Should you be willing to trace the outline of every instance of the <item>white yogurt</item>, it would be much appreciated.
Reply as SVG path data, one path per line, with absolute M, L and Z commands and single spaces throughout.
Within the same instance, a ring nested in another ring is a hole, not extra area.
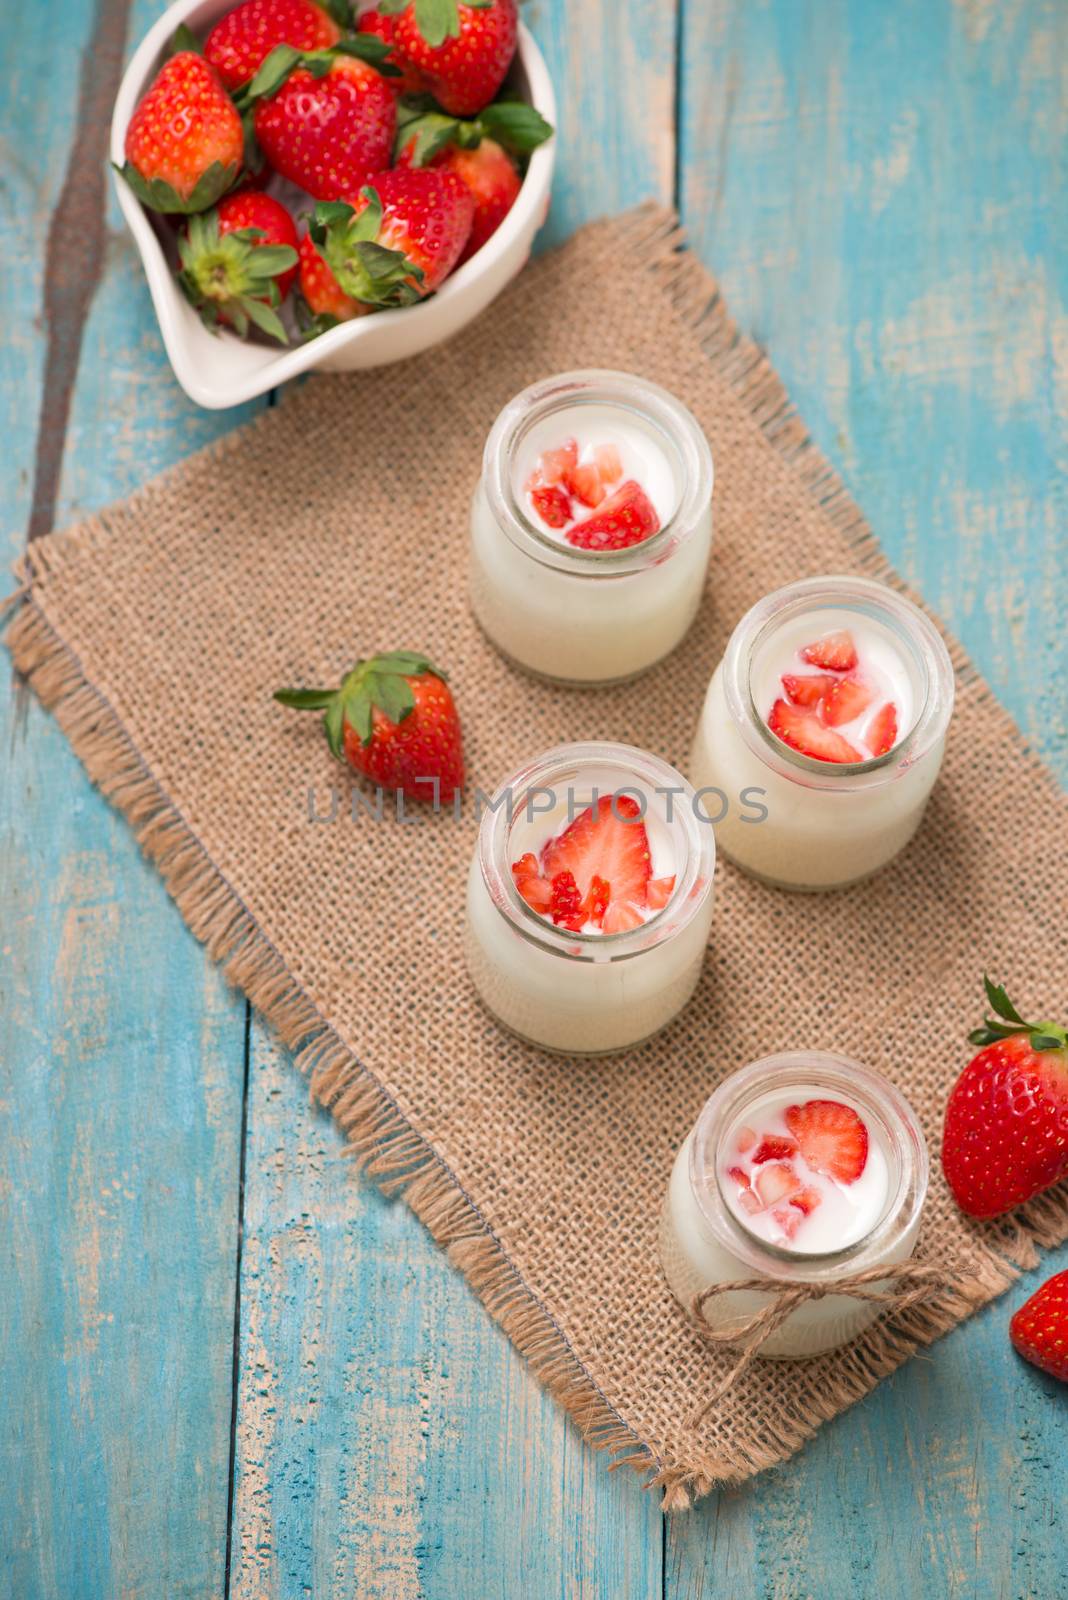
M 715 850 L 712 826 L 699 820 L 691 789 L 674 769 L 651 755 L 626 746 L 593 744 L 557 747 L 506 780 L 483 815 L 467 886 L 466 956 L 471 977 L 484 1004 L 508 1029 L 544 1048 L 572 1054 L 598 1054 L 624 1049 L 656 1033 L 687 1003 L 700 977 L 710 928 Z M 620 789 L 642 792 L 647 806 L 646 823 L 655 874 L 677 879 L 666 906 L 633 930 L 607 934 L 597 927 L 572 933 L 531 909 L 517 893 L 510 866 L 528 850 L 537 851 L 566 824 L 570 793 L 577 813 L 593 789 L 608 796 Z M 524 800 L 529 795 L 546 807 L 531 814 Z M 510 822 L 504 798 L 510 792 L 516 798 Z
M 903 596 L 867 579 L 824 578 L 807 580 L 771 594 L 742 618 L 711 681 L 695 733 L 689 772 L 696 789 L 710 791 L 719 845 L 737 865 L 770 883 L 789 888 L 830 889 L 865 878 L 892 860 L 915 834 L 940 766 L 953 699 L 953 672 L 943 641 L 929 620 Z M 891 698 L 899 712 L 897 743 L 883 758 L 844 765 L 799 755 L 769 731 L 766 720 L 782 691 L 783 672 L 818 673 L 821 669 L 799 660 L 798 651 L 828 633 L 844 628 L 851 632 L 876 691 L 872 704 L 855 723 L 836 728 L 867 758 L 866 734 L 884 702 Z M 759 798 L 767 816 L 753 822 L 757 812 L 734 803 L 743 790 Z M 724 816 L 721 794 L 731 802 Z
M 637 377 L 614 373 L 578 373 L 544 381 L 521 394 L 501 412 L 487 442 L 482 475 L 472 504 L 469 590 L 475 616 L 494 645 L 513 662 L 538 675 L 565 683 L 616 682 L 646 670 L 674 649 L 690 627 L 703 595 L 712 537 L 712 461 L 707 442 L 692 415 L 666 391 Z M 661 522 L 659 533 L 616 552 L 577 548 L 533 512 L 526 486 L 541 454 L 571 437 L 589 451 L 599 443 L 615 442 L 625 457 L 624 466 L 651 498 Z

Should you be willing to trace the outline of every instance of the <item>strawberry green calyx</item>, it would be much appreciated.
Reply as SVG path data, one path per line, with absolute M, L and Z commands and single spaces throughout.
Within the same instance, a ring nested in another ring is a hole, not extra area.
M 214 161 L 201 175 L 189 196 L 183 196 L 162 178 L 147 179 L 127 160 L 122 167 L 115 166 L 115 170 L 125 181 L 142 204 L 155 211 L 168 214 L 193 215 L 210 209 L 236 183 L 240 170 L 240 162 L 226 166 Z
M 443 113 L 428 96 L 407 96 L 399 101 L 395 152 L 397 157 L 412 144 L 409 162 L 414 167 L 426 166 L 442 151 L 452 145 L 467 149 L 477 147 L 484 138 L 491 138 L 516 156 L 526 156 L 551 137 L 554 129 L 535 108 L 521 101 L 502 99 L 487 105 L 474 120 L 457 118 Z
M 309 227 L 309 233 L 315 246 L 345 294 L 362 303 L 380 306 L 408 305 L 420 298 L 417 285 L 424 277 L 422 269 L 398 250 L 389 249 L 377 242 L 383 214 L 381 199 L 373 188 L 367 187 L 360 191 L 367 205 L 359 212 L 345 202 L 318 202 Z
M 346 55 L 363 61 L 385 76 L 400 77 L 400 70 L 388 58 L 391 46 L 379 37 L 369 34 L 358 34 L 338 41 L 336 45 L 319 50 L 303 52 L 288 44 L 279 44 L 270 52 L 252 78 L 234 97 L 238 111 L 244 113 L 253 105 L 278 93 L 292 73 L 300 68 L 318 79 L 326 76 L 337 56 Z
M 984 985 L 988 1003 L 996 1016 L 985 1019 L 983 1026 L 969 1033 L 969 1042 L 979 1046 L 986 1046 L 1015 1035 L 1028 1035 L 1031 1049 L 1038 1053 L 1068 1050 L 1068 1030 L 1050 1022 L 1029 1023 L 1025 1021 L 1009 999 L 1004 988 L 993 983 L 988 977 L 984 977 Z
M 339 761 L 344 759 L 344 724 L 348 723 L 364 748 L 371 743 L 375 709 L 396 726 L 404 721 L 415 708 L 415 699 L 408 678 L 431 675 L 447 683 L 446 674 L 437 669 L 422 653 L 401 650 L 382 654 L 357 662 L 336 690 L 286 688 L 275 691 L 274 700 L 292 709 L 324 712 L 324 727 L 331 752 Z
M 377 8 L 381 15 L 392 16 L 400 14 L 408 9 L 409 4 L 413 4 L 415 24 L 426 44 L 434 49 L 443 44 L 447 38 L 458 38 L 461 32 L 459 0 L 380 0 Z M 464 0 L 470 10 L 485 10 L 492 6 L 493 0 Z
M 280 302 L 277 278 L 297 266 L 297 252 L 288 245 L 264 245 L 257 242 L 265 236 L 261 229 L 249 227 L 220 234 L 217 214 L 213 212 L 205 216 L 193 216 L 178 244 L 181 270 L 178 276 L 183 292 L 210 328 L 223 321 L 244 338 L 252 325 L 283 343 L 288 343 L 288 336 L 275 308 Z

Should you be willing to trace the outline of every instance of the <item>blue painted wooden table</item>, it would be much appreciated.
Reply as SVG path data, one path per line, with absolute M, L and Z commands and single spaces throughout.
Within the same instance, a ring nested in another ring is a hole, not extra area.
M 785 1467 L 665 1523 L 654 1499 L 587 1450 L 408 1213 L 359 1185 L 288 1059 L 211 968 L 120 821 L 96 795 L 58 730 L 21 689 L 4 681 L 0 806 L 0 1596 L 14 1600 L 205 1596 L 448 1600 L 889 1595 L 1051 1600 L 1068 1592 L 1066 1392 L 1014 1360 L 1005 1326 L 1038 1275 L 900 1372 Z M 866 510 L 892 559 L 955 629 L 1040 750 L 1068 782 L 1064 446 L 1068 409 L 1068 253 L 1065 249 L 1068 15 L 1062 0 L 674 0 L 622 9 L 610 0 L 531 0 L 526 15 L 549 56 L 562 104 L 560 172 L 548 236 L 650 195 L 677 202 L 695 246 L 720 278 L 735 316 L 768 350 L 816 436 Z M 142 276 L 103 178 L 106 120 L 123 58 L 160 8 L 156 0 L 71 0 L 61 9 L 6 5 L 2 124 L 4 535 L 13 558 L 27 537 L 114 498 L 242 418 L 197 413 L 169 375 Z

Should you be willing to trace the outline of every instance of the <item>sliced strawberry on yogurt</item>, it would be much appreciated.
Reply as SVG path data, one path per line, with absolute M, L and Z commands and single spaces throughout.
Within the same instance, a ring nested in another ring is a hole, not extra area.
M 623 475 L 623 465 L 618 449 L 614 443 L 606 443 L 597 446 L 594 451 L 594 459 L 603 485 L 607 488 L 620 480 Z
M 789 1204 L 806 1216 L 810 1215 L 821 1203 L 822 1197 L 818 1190 L 812 1187 L 805 1187 L 790 1197 Z
M 513 880 L 520 895 L 532 909 L 541 913 L 549 913 L 552 899 L 552 887 L 549 881 L 541 876 L 540 867 L 536 856 L 529 851 L 517 862 L 512 865 Z
M 785 694 L 793 704 L 811 708 L 816 706 L 829 695 L 840 680 L 832 674 L 783 674 L 781 680 Z
M 544 484 L 551 486 L 565 482 L 567 476 L 577 465 L 579 452 L 577 442 L 574 438 L 566 440 L 560 447 L 545 451 L 539 457 L 537 467 L 537 475 Z
M 644 920 L 641 911 L 633 903 L 613 900 L 605 913 L 602 924 L 602 931 L 607 934 L 629 931 L 642 925 Z
M 578 522 L 568 529 L 566 535 L 568 542 L 579 548 L 603 551 L 611 551 L 626 548 L 647 540 L 659 531 L 660 521 L 654 506 L 638 483 L 631 479 L 626 481 L 609 497 L 603 500 L 592 516 Z
M 773 1207 L 787 1201 L 804 1187 L 794 1167 L 786 1162 L 772 1162 L 761 1167 L 754 1180 L 754 1187 L 765 1208 Z
M 887 702 L 875 715 L 868 730 L 867 739 L 873 758 L 888 753 L 898 742 L 898 720 L 896 706 L 891 702 Z
M 572 502 L 567 492 L 558 485 L 551 485 L 534 482 L 529 489 L 530 498 L 535 511 L 550 528 L 563 529 L 572 520 L 573 512 Z
M 845 1184 L 853 1183 L 861 1176 L 867 1163 L 869 1140 L 867 1127 L 857 1112 L 843 1103 L 831 1100 L 816 1099 L 787 1107 L 784 1116 L 789 1131 L 797 1141 L 803 1159 L 811 1170 Z
M 798 1146 L 795 1140 L 789 1136 L 770 1134 L 764 1134 L 751 1158 L 753 1163 L 758 1164 L 773 1160 L 787 1160 L 797 1154 Z
M 768 726 L 782 741 L 802 754 L 829 762 L 842 763 L 863 761 L 864 756 L 835 729 L 827 727 L 816 712 L 794 705 L 783 699 L 777 699 L 768 717 Z
M 836 727 L 853 721 L 865 711 L 874 698 L 874 691 L 867 685 L 852 676 L 837 680 L 823 702 L 821 716 L 827 726 Z
M 854 641 L 848 630 L 839 630 L 826 635 L 801 650 L 803 661 L 821 668 L 841 672 L 853 671 L 859 662 Z
M 750 1214 L 754 1214 L 764 1208 L 763 1204 L 753 1191 L 748 1174 L 741 1168 L 736 1166 L 728 1169 L 726 1176 L 738 1185 L 739 1192 L 737 1197 L 739 1205 Z
M 650 880 L 647 886 L 646 903 L 649 910 L 660 910 L 667 904 L 674 890 L 676 879 L 675 874 L 668 877 L 663 877 Z
M 773 1218 L 788 1240 L 792 1240 L 804 1221 L 804 1216 L 797 1210 L 788 1207 L 775 1208 L 772 1213 Z
M 578 463 L 567 472 L 564 481 L 570 493 L 586 507 L 595 508 L 604 501 L 607 491 L 602 482 L 600 471 L 594 461 Z
M 562 869 L 550 877 L 551 887 L 550 914 L 554 923 L 567 928 L 571 931 L 580 931 L 585 924 L 586 919 L 583 907 L 583 896 L 572 872 Z
M 551 880 L 564 870 L 572 874 L 582 897 L 588 894 L 595 875 L 608 884 L 611 898 L 610 910 L 618 904 L 629 902 L 640 909 L 646 902 L 646 890 L 651 874 L 650 847 L 639 804 L 630 794 L 601 795 L 595 807 L 587 807 L 563 832 L 544 846 L 541 853 L 541 874 Z

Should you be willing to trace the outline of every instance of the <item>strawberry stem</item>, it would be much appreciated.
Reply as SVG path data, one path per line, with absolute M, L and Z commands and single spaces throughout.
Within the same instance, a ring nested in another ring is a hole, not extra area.
M 1031 1048 L 1037 1052 L 1068 1049 L 1068 1030 L 1050 1022 L 1031 1023 L 1024 1020 L 1009 998 L 1004 987 L 993 983 L 989 976 L 984 976 L 984 986 L 988 1003 L 996 1016 L 985 1018 L 983 1026 L 970 1032 L 968 1038 L 973 1045 L 985 1046 L 1016 1035 L 1028 1034 Z

